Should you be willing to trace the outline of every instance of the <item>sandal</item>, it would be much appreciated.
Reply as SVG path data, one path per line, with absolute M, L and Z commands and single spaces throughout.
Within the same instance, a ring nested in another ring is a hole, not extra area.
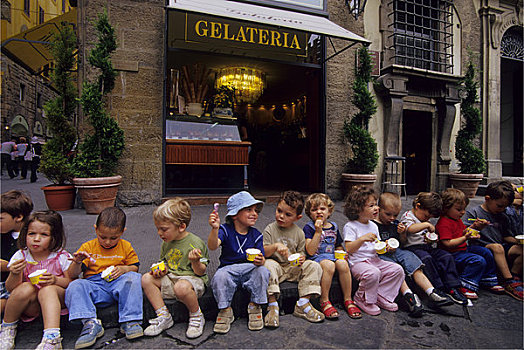
M 361 310 L 354 304 L 353 300 L 345 300 L 344 303 L 346 309 L 350 318 L 357 319 L 361 318 L 362 316 Z
M 489 287 L 489 291 L 496 294 L 503 294 L 505 290 L 502 286 L 498 285 L 494 285 L 494 286 Z
M 310 302 L 308 302 L 302 306 L 295 304 L 293 315 L 297 317 L 303 318 L 313 323 L 322 322 L 325 318 L 324 314 L 320 312 L 313 307 Z M 307 313 L 303 310 L 307 308 L 307 307 L 311 307 L 310 308 Z
M 268 306 L 267 311 L 268 309 L 268 312 L 265 317 L 264 322 L 265 327 L 268 327 L 275 328 L 279 327 L 279 308 L 276 306 Z
M 234 317 L 233 310 L 229 307 L 230 308 L 222 309 L 218 314 L 214 327 L 214 332 L 224 334 L 229 332 L 231 323 L 234 321 Z
M 264 326 L 264 324 L 262 316 L 262 309 L 260 305 L 255 305 L 255 307 L 253 308 L 248 307 L 248 329 L 251 330 L 261 330 Z
M 339 314 L 337 310 L 333 307 L 332 303 L 328 300 L 327 301 L 321 302 L 320 305 L 321 308 L 323 313 L 327 319 L 337 319 L 339 316 Z

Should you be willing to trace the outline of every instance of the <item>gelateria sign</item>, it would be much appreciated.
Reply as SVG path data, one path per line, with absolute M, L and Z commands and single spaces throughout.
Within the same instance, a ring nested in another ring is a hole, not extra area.
M 255 22 L 246 22 L 223 18 L 199 15 L 197 14 L 185 13 L 185 42 L 213 43 L 217 45 L 229 47 L 248 47 L 266 50 L 273 50 L 281 52 L 286 52 L 295 55 L 305 55 L 307 50 L 308 34 L 303 32 L 282 28 L 259 25 Z

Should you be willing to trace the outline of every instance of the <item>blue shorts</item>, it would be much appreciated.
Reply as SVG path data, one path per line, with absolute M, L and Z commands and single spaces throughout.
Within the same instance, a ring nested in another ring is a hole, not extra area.
M 336 260 L 334 253 L 322 253 L 324 254 L 319 254 L 313 257 L 309 257 L 309 259 L 319 263 L 323 260 L 337 261 Z
M 10 294 L 7 290 L 5 286 L 5 281 L 1 281 L 3 282 L 0 282 L 0 299 L 7 299 L 9 298 Z
M 424 265 L 420 259 L 416 254 L 411 251 L 398 248 L 393 253 L 380 254 L 379 257 L 384 260 L 396 263 L 402 266 L 407 276 L 411 276 L 414 272 L 424 266 Z

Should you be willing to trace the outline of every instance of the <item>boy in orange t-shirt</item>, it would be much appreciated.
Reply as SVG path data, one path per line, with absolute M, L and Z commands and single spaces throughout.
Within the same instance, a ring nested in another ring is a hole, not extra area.
M 105 307 L 118 302 L 119 320 L 121 326 L 120 331 L 125 334 L 127 339 L 134 339 L 143 335 L 143 330 L 140 324 L 143 318 L 143 295 L 141 285 L 141 276 L 138 272 L 139 262 L 138 257 L 130 243 L 120 238 L 125 230 L 126 215 L 120 208 L 113 207 L 105 209 L 99 214 L 95 227 L 97 238 L 84 243 L 73 256 L 73 263 L 70 269 L 71 278 L 76 278 L 82 271 L 84 278 L 76 280 L 70 283 L 66 291 L 65 300 L 69 313 L 69 321 L 81 320 L 83 324 L 83 329 L 75 344 L 75 349 L 90 347 L 105 333 L 100 320 L 96 318 L 96 306 Z M 103 278 L 103 271 L 112 266 L 112 270 L 108 277 Z

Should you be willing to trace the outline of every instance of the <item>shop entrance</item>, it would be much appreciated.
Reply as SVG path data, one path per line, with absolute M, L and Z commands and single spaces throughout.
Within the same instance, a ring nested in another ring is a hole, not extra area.
M 402 155 L 406 158 L 406 189 L 408 194 L 416 194 L 422 191 L 428 191 L 430 187 L 430 181 L 432 134 L 432 122 L 431 113 L 427 112 L 414 111 L 410 110 L 404 110 L 403 115 Z

